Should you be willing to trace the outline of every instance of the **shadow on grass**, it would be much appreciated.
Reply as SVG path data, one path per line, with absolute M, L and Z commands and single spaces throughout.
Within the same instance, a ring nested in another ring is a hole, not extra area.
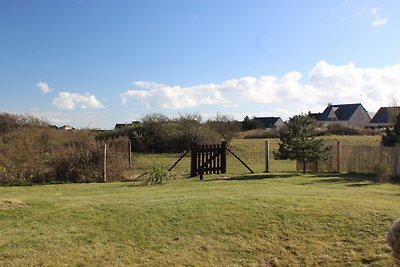
M 210 182 L 215 181 L 219 181 L 223 180 L 228 181 L 237 181 L 256 180 L 272 179 L 281 178 L 287 178 L 295 176 L 297 176 L 297 173 L 291 173 L 273 174 L 265 173 L 263 174 L 254 174 L 244 175 L 229 177 L 217 177 L 209 179 L 205 179 L 204 181 Z
M 375 175 L 371 174 L 347 173 L 317 173 L 313 174 L 307 174 L 303 177 L 316 178 L 303 183 L 303 185 L 312 184 L 317 184 L 338 183 L 345 184 L 350 187 L 362 187 L 374 185 L 379 184 L 379 183 Z M 206 179 L 203 181 L 215 181 L 219 180 L 234 181 L 259 180 L 271 179 L 282 178 L 289 178 L 303 175 L 302 174 L 296 173 L 278 173 L 272 174 L 266 173 L 264 174 L 253 174 L 229 177 Z M 388 182 L 391 184 L 400 184 L 400 179 L 395 179 Z
M 376 176 L 372 174 L 349 173 L 321 173 L 315 174 L 309 176 L 316 178 L 322 178 L 324 179 L 310 181 L 310 183 L 305 184 L 328 183 L 347 183 L 347 186 L 354 187 L 360 187 L 374 185 L 379 183 Z M 397 179 L 393 179 L 388 183 L 393 184 L 400 184 L 400 181 Z

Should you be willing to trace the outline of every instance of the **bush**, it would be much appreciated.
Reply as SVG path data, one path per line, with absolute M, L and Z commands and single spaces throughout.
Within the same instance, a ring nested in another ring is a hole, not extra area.
M 390 165 L 386 162 L 378 162 L 374 167 L 374 174 L 376 175 L 378 182 L 383 183 L 385 183 L 389 181 L 392 175 L 392 173 Z
M 143 184 L 145 185 L 149 185 L 164 184 L 169 182 L 173 179 L 169 172 L 164 169 L 162 162 L 158 161 L 154 161 L 150 170 L 150 171 L 142 175 Z
M 5 113 L 0 113 L 0 133 L 5 133 L 20 128 L 24 128 L 45 127 L 50 127 L 50 126 L 45 120 L 37 118 L 33 116 L 29 115 L 21 115 Z
M 334 124 L 329 124 L 327 127 L 326 134 L 339 135 L 359 135 L 361 134 L 360 130 L 356 129 L 352 127 L 344 126 L 338 123 L 332 123 Z
M 15 184 L 24 181 L 31 183 L 76 182 L 86 182 L 101 181 L 103 168 L 103 160 L 104 142 L 96 141 L 94 133 L 87 130 L 64 131 L 51 128 L 30 128 L 28 132 L 25 128 L 19 128 L 0 135 L 0 184 Z M 127 137 L 120 137 L 107 142 L 108 146 L 107 171 L 108 181 L 117 180 L 123 178 L 123 171 L 128 167 L 127 156 Z
M 175 119 L 170 119 L 160 114 L 156 113 L 148 115 L 143 118 L 143 123 L 128 127 L 111 131 L 105 131 L 97 135 L 97 140 L 104 141 L 114 139 L 123 136 L 129 137 L 132 143 L 134 150 L 138 152 L 154 152 L 158 153 L 181 152 L 189 148 L 191 143 L 194 142 L 201 144 L 208 143 L 220 143 L 225 134 L 231 134 L 232 127 L 236 123 L 220 121 L 213 123 L 201 123 L 201 116 L 198 114 L 192 114 L 180 115 L 180 117 Z
M 280 127 L 282 128 L 263 129 L 256 129 L 238 133 L 236 136 L 246 139 L 258 139 L 275 138 L 279 138 L 280 134 L 284 131 L 284 127 Z

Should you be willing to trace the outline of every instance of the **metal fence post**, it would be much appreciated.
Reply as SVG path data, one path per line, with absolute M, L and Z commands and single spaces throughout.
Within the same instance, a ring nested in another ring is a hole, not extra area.
M 107 182 L 107 146 L 105 143 L 104 148 L 103 164 L 103 182 Z
M 128 141 L 128 159 L 129 169 L 133 168 L 132 167 L 132 150 L 131 141 Z

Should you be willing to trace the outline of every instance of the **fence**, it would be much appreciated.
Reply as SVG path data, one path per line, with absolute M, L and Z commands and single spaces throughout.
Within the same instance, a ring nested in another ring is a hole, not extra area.
M 203 174 L 213 174 L 226 173 L 226 142 L 222 142 L 222 144 L 207 145 L 203 145 L 193 144 L 191 147 L 191 171 L 190 176 L 193 177 L 200 175 L 200 179 L 203 179 Z
M 343 144 L 340 141 L 335 144 L 332 144 L 332 151 L 331 156 L 328 160 L 315 162 L 307 164 L 307 168 L 313 171 L 332 172 L 345 172 L 364 173 L 369 174 L 374 173 L 374 167 L 379 163 L 386 163 L 390 166 L 393 176 L 397 177 L 400 173 L 399 163 L 400 163 L 400 146 L 392 147 L 377 146 L 365 145 Z M 297 170 L 302 169 L 302 163 L 297 161 Z
M 329 160 L 312 163 L 307 164 L 307 169 L 316 172 L 340 172 L 373 173 L 375 165 L 380 162 L 386 162 L 390 167 L 394 176 L 400 176 L 400 147 L 386 147 L 380 146 L 375 142 L 376 146 L 372 143 L 363 143 L 361 146 L 353 143 L 340 143 L 332 141 L 327 143 L 327 145 L 332 145 L 332 152 Z M 278 173 L 296 172 L 302 170 L 302 164 L 289 160 L 278 160 L 274 159 L 274 153 L 278 148 L 279 139 L 234 139 L 228 147 L 233 152 L 241 159 L 256 173 L 261 173 L 265 172 Z M 163 162 L 165 168 L 170 168 L 183 153 L 134 153 L 133 172 L 143 172 L 150 167 L 154 160 Z M 226 175 L 229 176 L 241 175 L 250 173 L 248 169 L 243 165 L 227 150 L 227 160 Z M 191 164 L 190 159 L 190 153 L 187 153 L 173 171 L 182 175 L 189 175 L 190 168 Z

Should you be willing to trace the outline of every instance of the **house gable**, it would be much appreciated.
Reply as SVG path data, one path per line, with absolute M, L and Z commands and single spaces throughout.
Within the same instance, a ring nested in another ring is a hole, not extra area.
M 372 119 L 371 122 L 371 126 L 374 127 L 384 127 L 393 125 L 395 123 L 397 115 L 400 114 L 400 107 L 381 107 Z
M 260 124 L 263 128 L 271 128 L 275 127 L 279 128 L 280 127 L 284 124 L 283 120 L 279 117 L 255 117 L 254 120 Z
M 330 105 L 318 116 L 317 120 L 326 123 L 338 123 L 343 124 L 347 126 L 358 127 L 364 127 L 368 125 L 371 119 L 368 113 L 365 109 L 359 102 L 355 104 L 348 104 Z

